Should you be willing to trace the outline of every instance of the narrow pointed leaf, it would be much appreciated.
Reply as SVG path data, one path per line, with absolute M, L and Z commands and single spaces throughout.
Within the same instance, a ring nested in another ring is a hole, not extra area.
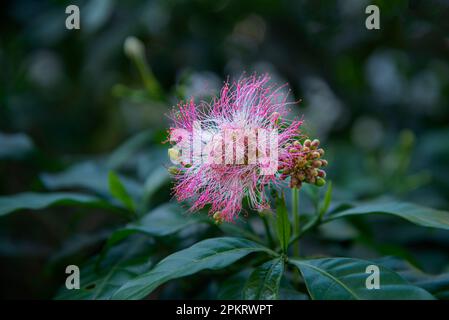
M 109 171 L 101 163 L 97 163 L 93 161 L 84 161 L 73 165 L 61 172 L 53 173 L 44 173 L 39 176 L 47 189 L 52 190 L 60 190 L 64 189 L 88 191 L 104 197 L 110 196 L 108 177 Z M 135 180 L 122 175 L 118 175 L 120 181 L 134 200 L 140 199 L 142 192 L 142 186 Z
M 327 188 L 320 211 L 319 213 L 321 217 L 327 212 L 330 206 L 332 197 L 332 181 L 330 181 Z
M 224 237 L 209 239 L 199 242 L 188 248 L 177 252 L 167 257 L 160 262 L 150 271 L 128 282 L 119 289 L 112 298 L 115 299 L 140 299 L 145 297 L 162 284 L 170 280 L 190 275 L 206 269 L 215 270 L 223 268 L 251 253 L 260 252 L 272 253 L 272 251 L 261 245 L 245 239 L 237 238 Z
M 26 135 L 22 133 L 8 134 L 0 132 L 0 159 L 13 159 L 20 158 L 26 155 L 32 151 L 34 147 L 32 140 Z
M 135 205 L 132 198 L 131 197 L 123 184 L 118 176 L 112 171 L 110 171 L 109 174 L 108 178 L 109 184 L 109 188 L 112 195 L 117 199 L 127 208 L 131 211 L 135 211 Z
M 182 213 L 182 209 L 177 205 L 171 203 L 167 203 L 160 206 L 146 214 L 137 222 L 133 222 L 113 232 L 109 238 L 104 249 L 104 253 L 111 247 L 129 236 L 137 233 L 141 233 L 150 236 L 160 237 L 169 235 L 180 231 L 190 226 L 201 222 L 201 220 L 192 216 L 187 216 Z
M 109 205 L 97 197 L 78 193 L 60 192 L 62 193 L 37 193 L 29 192 L 27 193 L 22 193 L 6 196 L 0 196 L 0 216 L 19 210 L 38 210 L 57 205 L 84 205 L 96 207 L 109 207 Z
M 96 262 L 99 257 L 96 256 L 86 263 L 80 266 L 80 289 L 70 290 L 63 284 L 54 299 L 61 300 L 103 300 L 110 299 L 113 294 L 125 283 L 145 272 L 151 269 L 152 263 L 150 256 L 154 251 L 154 247 L 148 242 L 142 242 L 141 239 L 133 239 L 132 241 L 124 242 L 111 250 L 105 258 L 100 268 Z
M 386 214 L 400 217 L 421 226 L 444 229 L 449 230 L 449 212 L 429 208 L 406 202 L 392 201 L 387 202 L 383 201 L 382 202 L 378 202 L 362 204 L 355 207 L 332 213 L 325 218 L 324 221 L 330 221 L 339 218 L 357 215 L 376 214 Z

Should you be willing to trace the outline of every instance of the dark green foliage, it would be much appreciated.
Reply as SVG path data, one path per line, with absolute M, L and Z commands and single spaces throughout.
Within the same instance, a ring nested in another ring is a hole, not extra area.
M 449 299 L 449 128 L 449 70 L 447 39 L 449 5 L 441 1 L 374 1 L 381 9 L 381 30 L 365 29 L 365 8 L 356 1 L 161 1 L 78 0 L 82 17 L 81 31 L 64 29 L 65 8 L 71 1 L 6 1 L 0 12 L 0 246 L 0 298 L 113 299 L 169 298 L 278 299 Z M 172 198 L 166 140 L 169 122 L 166 113 L 181 99 L 209 100 L 218 92 L 224 78 L 240 76 L 244 72 L 269 72 L 276 84 L 290 83 L 290 99 L 302 102 L 292 106 L 292 115 L 305 116 L 303 130 L 319 138 L 328 158 L 326 185 L 320 189 L 306 184 L 299 192 L 299 219 L 293 219 L 290 189 L 273 190 L 272 209 L 259 214 L 246 207 L 235 223 L 216 225 L 204 210 L 192 214 L 187 203 L 176 203 Z M 81 290 L 68 290 L 64 287 L 66 265 L 79 265 L 81 272 Z M 123 47 L 126 38 L 133 35 L 143 42 L 143 56 L 125 55 Z M 365 285 L 368 265 L 380 267 L 380 290 L 368 290 Z

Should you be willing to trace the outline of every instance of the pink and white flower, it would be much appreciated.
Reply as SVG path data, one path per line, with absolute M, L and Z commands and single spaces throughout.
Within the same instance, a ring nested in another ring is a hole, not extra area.
M 173 171 L 175 180 L 174 194 L 178 201 L 191 200 L 191 211 L 195 211 L 210 205 L 209 211 L 217 220 L 234 221 L 241 211 L 244 198 L 248 196 L 250 208 L 260 211 L 269 207 L 266 195 L 266 188 L 280 183 L 278 168 L 278 159 L 284 159 L 288 150 L 287 146 L 295 141 L 301 136 L 300 132 L 301 120 L 286 121 L 285 118 L 289 111 L 287 97 L 283 86 L 276 88 L 268 84 L 270 77 L 253 75 L 231 83 L 225 83 L 219 95 L 210 104 L 203 102 L 197 105 L 191 100 L 185 103 L 180 103 L 170 114 L 173 123 L 169 131 L 169 139 L 173 146 L 168 152 L 178 170 Z

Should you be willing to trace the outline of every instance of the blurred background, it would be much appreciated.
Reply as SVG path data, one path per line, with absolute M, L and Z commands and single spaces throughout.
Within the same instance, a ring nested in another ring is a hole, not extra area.
M 58 182 L 52 174 L 82 161 L 102 159 L 131 137 L 145 132 L 146 146 L 152 153 L 140 153 L 129 166 L 141 181 L 165 163 L 166 146 L 162 145 L 168 122 L 166 112 L 181 99 L 209 100 L 228 78 L 237 78 L 243 73 L 269 73 L 276 84 L 289 83 L 291 100 L 303 100 L 292 112 L 305 117 L 305 132 L 320 139 L 326 148 L 330 165 L 328 172 L 335 188 L 335 200 L 345 201 L 382 197 L 394 197 L 445 210 L 449 208 L 449 2 L 444 0 L 389 1 L 341 0 L 336 1 L 266 0 L 191 0 L 118 1 L 114 0 L 58 1 L 1 1 L 0 13 L 0 195 L 29 191 L 45 191 Z M 61 267 L 65 257 L 81 260 L 98 251 L 111 229 L 122 222 L 119 217 L 98 210 L 86 212 L 80 209 L 57 207 L 38 212 L 22 211 L 0 219 L 0 296 L 7 298 L 52 298 L 65 277 Z M 442 231 L 419 228 L 406 222 L 377 217 L 375 225 L 368 220 L 325 225 L 320 239 L 306 238 L 305 253 L 328 253 L 350 256 L 400 255 L 430 273 L 449 271 L 449 237 Z M 124 41 L 131 35 L 142 41 L 147 66 L 137 65 L 123 52 Z M 81 14 L 81 30 L 65 29 L 65 8 L 70 4 L 78 4 Z M 371 3 L 380 7 L 380 30 L 367 30 L 365 9 Z M 157 192 L 156 202 L 170 199 L 169 183 L 165 181 Z M 86 188 L 90 167 L 82 167 L 86 176 L 79 176 L 79 184 Z

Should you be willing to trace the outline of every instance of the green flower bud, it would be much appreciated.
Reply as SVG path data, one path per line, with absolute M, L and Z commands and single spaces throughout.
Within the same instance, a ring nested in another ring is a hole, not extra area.
M 316 168 L 320 168 L 322 165 L 321 161 L 319 160 L 315 160 L 312 162 L 312 166 Z
M 321 156 L 319 152 L 315 151 L 313 152 L 312 153 L 312 159 L 317 159 L 321 157 L 319 156 Z
M 326 172 L 323 170 L 318 170 L 318 176 L 322 178 L 325 178 L 326 176 Z
M 174 147 L 168 149 L 168 155 L 173 164 L 179 164 L 180 158 L 180 150 Z
M 304 146 L 310 148 L 311 146 L 311 140 L 310 139 L 306 139 L 304 142 Z
M 320 145 L 320 141 L 318 139 L 314 139 L 311 143 L 311 147 L 314 149 L 315 149 Z
M 143 59 L 145 54 L 145 49 L 143 43 L 137 38 L 133 36 L 132 36 L 125 38 L 124 47 L 124 51 L 127 56 L 132 59 Z
M 319 176 L 316 180 L 315 184 L 319 187 L 321 187 L 325 185 L 326 183 L 325 179 L 324 179 L 320 177 Z
M 215 220 L 215 224 L 219 225 L 220 224 L 223 222 L 223 217 L 222 219 L 221 212 L 219 211 L 215 212 L 213 215 L 213 219 Z
M 168 172 L 173 175 L 181 174 L 180 173 L 181 171 L 176 167 L 174 166 L 172 166 L 168 168 Z

